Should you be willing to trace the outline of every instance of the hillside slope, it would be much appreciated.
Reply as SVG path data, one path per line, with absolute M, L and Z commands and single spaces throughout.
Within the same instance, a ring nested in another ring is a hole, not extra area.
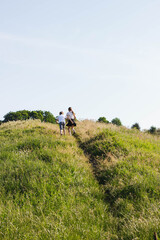
M 160 233 L 160 138 L 145 134 L 137 130 L 130 130 L 124 127 L 119 127 L 109 124 L 100 124 L 89 121 L 84 121 L 79 125 L 77 139 L 81 148 L 88 156 L 93 167 L 94 173 L 99 183 L 102 185 L 105 192 L 105 199 L 107 204 L 109 204 L 109 210 L 117 221 L 116 222 L 116 230 L 117 239 L 138 239 L 142 240 L 153 239 L 154 232 Z
M 130 130 L 123 127 L 118 127 L 108 124 L 102 124 L 89 121 L 85 121 L 77 123 L 77 133 L 74 137 L 70 136 L 60 136 L 59 133 L 58 125 L 43 123 L 37 120 L 33 121 L 27 121 L 12 122 L 0 125 L 0 239 L 28 239 L 57 239 L 120 240 L 129 240 L 133 239 L 146 240 L 153 239 L 154 232 L 160 234 L 160 139 L 144 133 L 134 130 Z
M 84 156 L 82 150 L 79 149 L 74 138 L 69 136 L 63 137 L 59 137 L 59 130 L 57 125 L 42 123 L 38 121 L 28 121 L 24 122 L 14 122 L 3 124 L 0 128 L 0 239 L 21 239 L 35 239 L 103 239 L 107 239 L 110 234 L 110 226 L 106 225 L 110 218 L 106 210 L 107 207 L 103 200 L 103 196 L 97 182 L 93 176 L 91 169 L 87 160 Z

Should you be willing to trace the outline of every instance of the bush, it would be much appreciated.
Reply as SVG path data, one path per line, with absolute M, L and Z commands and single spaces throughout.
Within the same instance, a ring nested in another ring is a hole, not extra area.
M 56 120 L 52 113 L 48 112 L 50 111 L 46 111 L 43 113 L 43 117 L 45 122 L 56 123 Z
M 157 130 L 156 131 L 156 127 L 152 126 L 151 127 L 149 130 L 149 133 L 154 134 L 155 134 Z
M 134 123 L 136 124 L 133 124 L 131 128 L 133 129 L 136 128 L 138 130 L 140 130 L 140 127 L 138 123 Z
M 41 121 L 45 120 L 43 118 L 43 111 L 31 111 L 33 112 L 29 112 L 31 113 L 29 114 L 31 119 L 34 119 L 32 120 L 36 119 L 40 119 Z
M 107 123 L 109 123 L 109 121 L 104 117 L 100 117 L 98 120 L 98 122 Z
M 122 124 L 119 118 L 114 118 L 113 120 L 112 118 L 112 122 L 111 120 L 112 124 L 114 124 L 118 126 L 122 126 Z

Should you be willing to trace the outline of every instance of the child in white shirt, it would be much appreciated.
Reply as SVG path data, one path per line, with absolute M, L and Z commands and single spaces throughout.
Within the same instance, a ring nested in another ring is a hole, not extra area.
M 68 127 L 68 131 L 71 136 L 71 129 L 73 132 L 74 135 L 75 133 L 75 129 L 74 128 L 76 125 L 75 121 L 76 117 L 74 112 L 73 111 L 71 107 L 70 108 L 69 106 L 68 111 L 66 115 L 66 120 L 67 118 L 68 122 L 66 126 Z
M 59 114 L 58 118 L 57 116 L 57 122 L 59 123 L 60 131 L 61 136 L 63 131 L 64 135 L 65 135 L 65 119 L 63 111 L 62 110 Z

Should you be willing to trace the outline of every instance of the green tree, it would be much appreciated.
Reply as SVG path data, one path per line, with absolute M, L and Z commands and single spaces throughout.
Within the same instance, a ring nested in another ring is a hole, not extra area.
M 7 113 L 4 117 L 4 122 L 12 121 L 16 121 L 17 119 L 17 114 L 14 112 L 11 112 Z
M 122 124 L 119 118 L 114 118 L 113 120 L 112 118 L 112 122 L 111 120 L 112 124 L 114 124 L 118 126 L 122 126 Z
M 38 120 L 39 118 L 42 122 L 44 119 L 44 115 L 43 117 L 44 112 L 40 110 L 37 111 L 38 115 Z
M 56 119 L 51 112 L 47 111 L 46 110 L 43 114 L 43 119 L 45 122 L 56 123 Z
M 104 117 L 100 117 L 98 120 L 98 122 L 105 123 L 109 123 L 109 121 Z
M 14 121 L 21 120 L 34 119 L 32 120 L 37 119 L 41 119 L 39 120 L 52 123 L 56 123 L 55 116 L 54 118 L 53 114 L 48 111 L 44 111 L 40 110 L 35 111 L 21 110 L 23 111 L 11 112 L 7 113 L 4 117 L 4 121 L 2 122 Z
M 138 130 L 140 130 L 140 127 L 138 123 L 134 123 L 136 124 L 133 124 L 131 128 L 133 129 L 136 128 Z
M 18 112 L 21 112 L 21 120 L 26 120 L 30 118 L 29 115 L 29 111 L 27 110 L 23 110 Z
M 19 120 L 23 120 L 23 117 L 21 111 L 18 111 L 14 113 L 15 117 L 15 121 Z
M 30 114 L 30 118 L 34 120 L 34 119 L 38 119 L 38 115 L 37 111 L 31 111 Z
M 157 130 L 156 127 L 152 126 L 151 126 L 149 130 L 149 133 L 154 134 L 155 134 Z

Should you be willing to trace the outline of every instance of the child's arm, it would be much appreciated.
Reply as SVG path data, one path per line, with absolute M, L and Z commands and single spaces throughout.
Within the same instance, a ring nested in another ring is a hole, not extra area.
M 72 112 L 75 120 L 76 120 L 76 116 L 74 112 Z

